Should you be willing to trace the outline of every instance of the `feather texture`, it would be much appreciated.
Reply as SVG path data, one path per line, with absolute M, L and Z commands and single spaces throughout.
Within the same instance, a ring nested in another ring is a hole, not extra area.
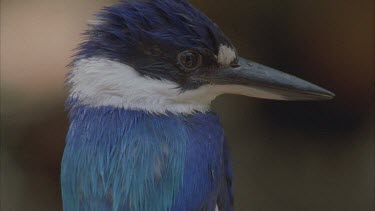
M 81 210 L 130 210 L 134 211 L 201 210 L 214 211 L 217 203 L 220 211 L 231 210 L 232 198 L 228 181 L 231 177 L 230 170 L 223 132 L 218 117 L 213 113 L 199 113 L 192 115 L 177 115 L 173 114 L 155 115 L 141 111 L 134 111 L 111 107 L 91 107 L 76 105 L 71 101 L 72 105 L 70 119 L 71 123 L 67 139 L 67 143 L 62 163 L 62 172 L 61 176 L 64 210 L 70 211 Z
M 92 21 L 89 28 L 84 34 L 85 41 L 77 48 L 78 51 L 70 66 L 74 66 L 82 59 L 101 58 L 114 61 L 128 65 L 132 67 L 142 75 L 155 79 L 171 81 L 177 84 L 182 91 L 194 89 L 202 85 L 209 84 L 202 81 L 191 81 L 188 74 L 182 69 L 177 60 L 177 56 L 179 53 L 189 49 L 194 49 L 205 55 L 205 64 L 201 71 L 207 73 L 221 65 L 227 65 L 236 57 L 235 48 L 221 30 L 206 16 L 186 1 L 166 0 L 146 0 L 130 1 L 128 0 L 112 6 L 104 8 L 101 12 L 97 14 L 96 20 Z

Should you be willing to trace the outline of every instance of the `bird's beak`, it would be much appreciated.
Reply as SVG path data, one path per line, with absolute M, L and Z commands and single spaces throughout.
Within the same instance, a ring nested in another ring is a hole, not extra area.
M 262 98 L 284 100 L 327 100 L 332 99 L 335 95 L 329 91 L 318 86 L 298 78 L 274 69 L 256 63 L 240 57 L 238 66 L 221 69 L 211 75 L 207 75 L 203 78 L 210 83 L 222 87 L 223 92 Z

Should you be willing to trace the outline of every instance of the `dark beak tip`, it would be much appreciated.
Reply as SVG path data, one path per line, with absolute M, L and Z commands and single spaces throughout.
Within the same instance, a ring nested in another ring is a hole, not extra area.
M 327 96 L 331 99 L 333 99 L 336 95 L 333 93 L 329 91 L 328 92 L 327 90 L 328 94 Z
M 316 92 L 313 92 L 311 93 L 312 97 L 311 95 L 311 100 L 318 100 L 316 101 L 325 100 L 323 101 L 328 100 L 332 100 L 336 95 L 333 93 L 329 91 L 322 88 L 320 88 L 320 90 Z
M 329 95 L 321 95 L 319 99 L 316 100 L 328 101 L 326 100 L 331 100 L 336 96 L 333 94 Z
M 325 100 L 331 100 L 337 96 L 333 93 L 331 92 L 329 92 L 325 95 L 324 99 L 325 97 Z

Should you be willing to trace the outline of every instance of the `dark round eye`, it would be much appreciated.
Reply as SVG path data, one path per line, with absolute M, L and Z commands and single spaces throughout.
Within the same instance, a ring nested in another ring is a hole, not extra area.
M 191 50 L 187 50 L 178 54 L 178 61 L 181 66 L 187 70 L 194 70 L 201 66 L 202 60 L 202 55 L 198 52 Z

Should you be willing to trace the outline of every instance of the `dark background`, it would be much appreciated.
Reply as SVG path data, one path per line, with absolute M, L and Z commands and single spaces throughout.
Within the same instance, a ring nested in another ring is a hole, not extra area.
M 215 101 L 213 106 L 221 117 L 232 150 L 235 176 L 236 210 L 247 211 L 297 211 L 301 210 L 322 211 L 374 211 L 374 20 L 374 2 L 370 0 L 276 0 L 191 0 L 193 4 L 202 10 L 219 25 L 237 47 L 242 56 L 298 76 L 333 91 L 337 96 L 334 100 L 325 102 L 282 102 L 261 100 L 237 96 L 222 96 Z M 85 23 L 97 9 L 116 1 L 94 0 L 1 0 L 1 205 L 0 210 L 61 210 L 61 199 L 59 185 L 59 167 L 68 123 L 64 106 L 66 91 L 63 86 L 64 78 L 73 48 L 80 42 L 80 33 L 86 28 Z

